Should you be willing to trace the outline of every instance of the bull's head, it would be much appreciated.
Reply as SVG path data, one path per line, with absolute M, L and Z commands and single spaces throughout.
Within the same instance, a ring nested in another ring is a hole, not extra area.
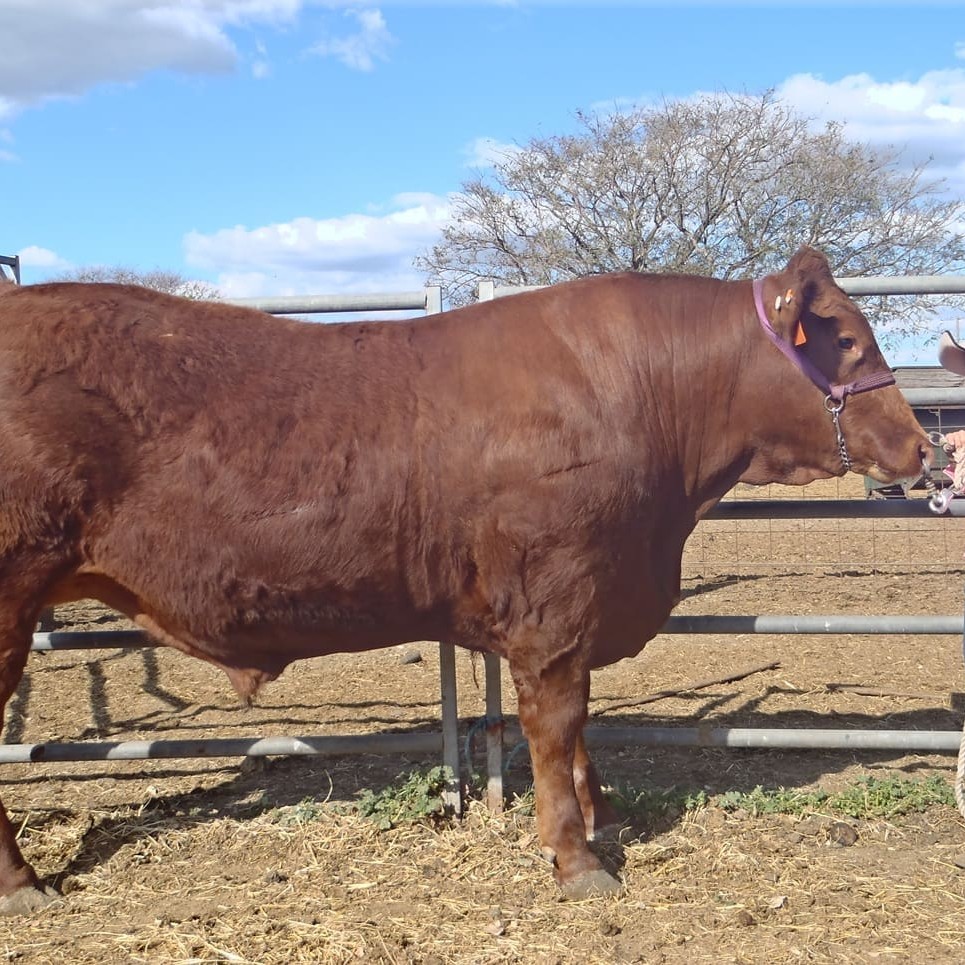
M 761 325 L 785 358 L 772 354 L 767 381 L 772 387 L 770 402 L 773 451 L 755 459 L 744 482 L 779 481 L 799 483 L 822 476 L 841 475 L 851 469 L 885 483 L 918 477 L 932 452 L 928 440 L 898 388 L 877 344 L 868 321 L 855 304 L 834 281 L 826 257 L 812 248 L 801 248 L 781 273 L 770 275 L 754 283 L 755 302 Z M 773 416 L 784 422 L 776 429 Z

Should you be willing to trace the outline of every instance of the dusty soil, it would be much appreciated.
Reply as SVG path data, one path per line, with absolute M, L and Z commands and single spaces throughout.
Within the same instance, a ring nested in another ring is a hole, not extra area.
M 562 903 L 535 841 L 526 755 L 515 753 L 507 777 L 511 808 L 490 816 L 473 790 L 465 820 L 380 831 L 346 807 L 362 789 L 381 790 L 402 773 L 439 763 L 434 757 L 276 758 L 259 763 L 219 760 L 1 765 L 4 795 L 27 856 L 64 897 L 32 918 L 0 919 L 0 959 L 27 963 L 204 962 L 775 962 L 960 961 L 965 937 L 965 824 L 951 806 L 889 820 L 849 821 L 858 837 L 849 847 L 830 842 L 831 815 L 760 816 L 713 807 L 626 827 L 597 845 L 604 860 L 627 884 L 622 898 Z M 848 727 L 959 731 L 965 707 L 961 641 L 948 636 L 660 636 L 637 657 L 596 673 L 591 708 L 595 725 Z M 436 728 L 438 720 L 438 651 L 434 644 L 415 644 L 359 656 L 336 655 L 295 665 L 249 709 L 241 708 L 224 677 L 205 665 L 164 649 L 33 654 L 22 687 L 8 709 L 5 742 L 343 733 Z M 965 536 L 960 520 L 925 521 L 702 524 L 687 553 L 682 613 L 958 613 L 962 606 Z M 762 786 L 835 789 L 862 775 L 954 776 L 954 755 L 808 751 L 666 750 L 628 746 L 594 753 L 606 781 L 614 787 L 679 787 L 713 794 Z M 484 713 L 483 664 L 460 652 L 457 663 L 463 731 Z M 780 665 L 741 680 L 610 712 L 606 708 L 663 690 L 773 661 Z M 57 609 L 58 626 L 92 630 L 125 625 L 93 602 Z M 509 681 L 504 679 L 504 707 L 511 725 L 515 708 Z M 472 767 L 483 769 L 483 747 L 472 745 Z M 863 695 L 840 684 L 878 689 L 880 696 Z

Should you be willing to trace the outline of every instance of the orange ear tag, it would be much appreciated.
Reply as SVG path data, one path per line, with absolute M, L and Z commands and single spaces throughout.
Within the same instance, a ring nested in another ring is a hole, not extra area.
M 807 339 L 802 322 L 798 322 L 796 326 L 794 340 L 794 345 L 799 346 L 805 344 Z

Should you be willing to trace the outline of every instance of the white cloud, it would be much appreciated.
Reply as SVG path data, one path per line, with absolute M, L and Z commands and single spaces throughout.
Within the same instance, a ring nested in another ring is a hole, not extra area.
M 491 167 L 495 164 L 505 160 L 508 156 L 518 153 L 521 149 L 519 145 L 498 141 L 494 138 L 482 136 L 476 138 L 465 147 L 462 152 L 466 159 L 465 166 L 480 168 Z
M 292 221 L 250 228 L 241 225 L 207 234 L 191 231 L 184 240 L 186 262 L 195 268 L 211 272 L 225 297 L 337 292 L 341 293 L 410 290 L 422 287 L 424 278 L 412 268 L 412 259 L 436 240 L 449 215 L 449 199 L 428 194 L 408 194 L 395 197 L 385 213 L 354 213 L 329 219 L 297 218 Z
M 10 131 L 0 127 L 0 163 L 10 163 L 19 161 L 19 157 L 13 152 L 2 145 L 12 145 L 13 141 L 13 137 Z M 2 105 L 0 105 L 0 116 L 2 116 Z
M 306 0 L 99 0 L 95 3 L 76 0 L 4 0 L 0 5 L 0 118 L 51 98 L 77 96 L 104 82 L 129 82 L 157 68 L 192 73 L 222 73 L 234 70 L 240 57 L 224 27 L 289 21 L 296 16 Z
M 310 48 L 310 53 L 322 56 L 333 56 L 350 68 L 367 72 L 373 70 L 376 60 L 388 61 L 388 50 L 396 40 L 389 32 L 384 18 L 378 9 L 350 9 L 344 11 L 345 16 L 352 18 L 357 22 L 359 29 L 356 33 L 341 37 L 332 37 L 324 39 Z
M 314 5 L 340 8 L 359 28 L 347 36 L 327 38 L 312 51 L 336 57 L 352 68 L 370 71 L 378 60 L 386 60 L 390 46 L 395 42 L 379 9 L 361 5 L 354 0 L 96 0 L 0 0 L 0 120 L 52 98 L 77 97 L 102 83 L 129 83 L 156 69 L 195 74 L 218 74 L 237 70 L 242 57 L 229 35 L 230 28 L 293 24 L 306 6 Z M 271 73 L 264 46 L 258 42 L 249 67 L 253 76 L 261 80 Z
M 27 246 L 18 252 L 22 269 L 34 269 L 44 277 L 48 277 L 53 274 L 67 271 L 74 267 L 71 262 L 63 258 L 50 249 L 38 246 Z
M 802 112 L 822 122 L 835 120 L 843 123 L 848 136 L 855 140 L 881 146 L 889 146 L 902 150 L 909 161 L 915 163 L 933 159 L 928 171 L 935 175 L 947 178 L 954 190 L 965 191 L 965 68 L 929 71 L 916 80 L 880 81 L 865 73 L 850 75 L 830 82 L 810 74 L 793 75 L 778 88 L 777 95 Z
M 256 43 L 256 57 L 252 63 L 251 71 L 254 78 L 259 80 L 267 78 L 271 73 L 271 66 L 268 57 L 267 49 L 261 41 Z

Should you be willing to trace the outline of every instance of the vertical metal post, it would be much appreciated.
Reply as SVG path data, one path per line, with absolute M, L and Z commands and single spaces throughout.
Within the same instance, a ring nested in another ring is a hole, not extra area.
M 457 685 L 455 666 L 455 648 L 453 644 L 439 641 L 440 661 L 440 679 L 443 755 L 443 763 L 451 772 L 450 782 L 443 794 L 444 804 L 455 814 L 461 816 L 463 810 L 462 803 L 459 751 Z M 427 315 L 442 311 L 441 287 L 437 286 L 427 286 L 425 310 Z
M 442 295 L 440 286 L 427 286 L 426 291 L 426 303 L 425 308 L 426 314 L 434 314 L 442 311 Z
M 443 764 L 451 770 L 451 777 L 447 788 L 443 795 L 444 803 L 457 815 L 462 815 L 461 783 L 459 761 L 458 716 L 455 665 L 455 646 L 450 643 L 440 642 L 440 674 L 443 747 Z
M 486 801 L 491 812 L 498 813 L 503 810 L 504 802 L 503 773 L 503 725 L 501 703 L 501 668 L 499 655 L 494 654 L 484 653 L 485 681 L 487 768 L 487 786 Z
M 0 255 L 0 266 L 7 266 L 11 268 L 13 275 L 13 280 L 19 285 L 21 282 L 20 256 L 4 256 Z M 0 267 L 0 281 L 6 280 L 7 276 L 2 267 Z
M 962 643 L 962 651 L 963 661 L 965 661 L 965 632 L 963 632 Z M 965 613 L 963 613 L 963 626 L 965 626 Z
M 485 672 L 486 702 L 487 790 L 486 797 L 488 806 L 492 812 L 502 812 L 504 803 L 503 772 L 503 728 L 501 698 L 500 658 L 496 655 L 486 653 L 484 657 Z M 478 281 L 477 294 L 478 301 L 488 301 L 495 299 L 495 282 L 491 278 Z

